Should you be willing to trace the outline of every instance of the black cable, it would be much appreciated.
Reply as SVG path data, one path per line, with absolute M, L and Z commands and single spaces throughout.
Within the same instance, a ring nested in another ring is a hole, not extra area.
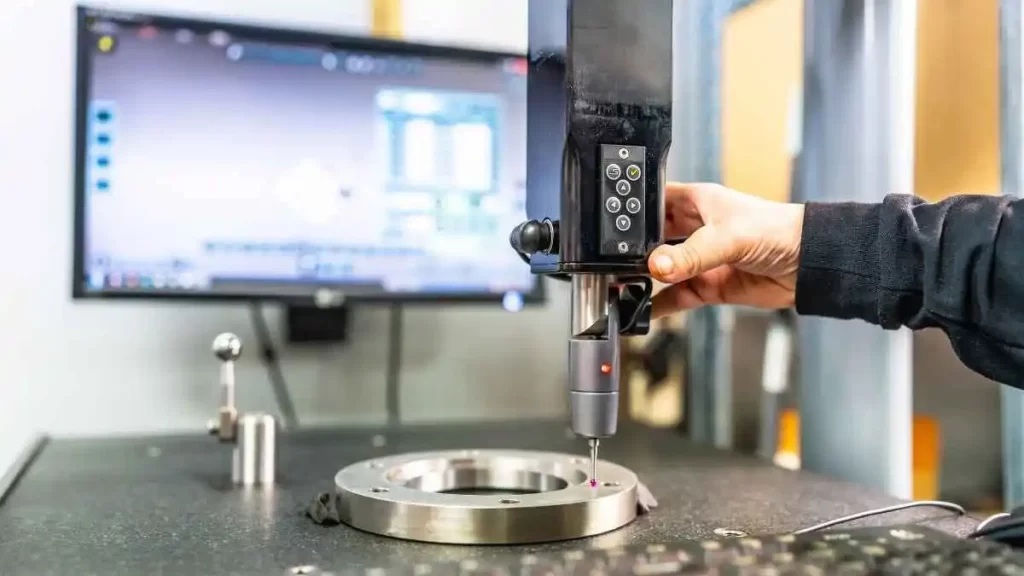
M 1011 514 L 1006 512 L 994 514 L 985 519 L 976 526 L 974 533 L 980 532 L 990 525 L 992 523 L 1011 516 Z
M 1010 530 L 1024 528 L 1024 519 L 1017 519 L 1010 521 L 997 523 L 992 526 L 990 521 L 984 522 L 978 526 L 980 527 L 966 537 L 972 539 L 979 538 L 996 534 Z M 990 518 L 989 520 L 995 520 L 995 518 Z
M 251 319 L 260 349 L 261 358 L 267 369 L 272 388 L 278 408 L 287 428 L 294 429 L 299 428 L 299 422 L 279 360 L 277 352 L 267 324 L 262 305 L 259 301 L 253 301 L 250 307 Z
M 630 282 L 634 282 L 638 281 L 644 284 L 644 292 L 630 320 L 625 326 L 620 329 L 620 332 L 627 332 L 635 326 L 644 310 L 650 302 L 653 295 L 653 282 L 650 278 L 644 277 L 640 277 L 635 280 L 630 280 Z
M 570 275 L 566 274 L 547 274 L 547 276 L 556 280 L 563 281 L 570 281 L 571 279 Z M 525 254 L 517 250 L 516 253 L 527 265 L 531 265 L 529 257 Z
M 386 395 L 385 399 L 388 422 L 393 425 L 400 423 L 400 383 L 402 356 L 403 326 L 402 309 L 401 304 L 393 303 L 390 309 L 389 345 L 387 355 L 386 388 Z
M 620 329 L 620 332 L 626 332 L 632 329 L 638 321 L 645 308 L 650 302 L 653 296 L 653 281 L 647 277 L 641 276 L 634 278 L 624 279 L 622 283 L 634 283 L 641 282 L 644 286 L 644 293 L 633 314 L 629 322 Z M 549 274 L 548 277 L 563 281 L 570 281 L 572 277 L 568 274 Z M 515 251 L 526 264 L 530 265 L 530 260 L 528 256 L 520 251 Z M 682 240 L 676 241 L 681 242 Z
M 956 512 L 961 515 L 966 515 L 966 510 L 962 507 L 953 503 L 942 501 L 914 501 L 882 508 L 865 511 L 834 519 L 818 524 L 797 530 L 791 533 L 794 535 L 802 535 L 826 529 L 837 525 L 846 523 L 861 519 L 919 507 L 937 507 Z

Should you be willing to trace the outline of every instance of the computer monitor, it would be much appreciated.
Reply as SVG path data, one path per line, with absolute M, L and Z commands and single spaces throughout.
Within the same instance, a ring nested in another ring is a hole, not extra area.
M 509 246 L 508 233 L 525 218 L 526 141 L 526 59 L 519 55 L 215 22 L 79 8 L 74 296 L 278 299 L 299 302 L 321 296 L 390 301 L 496 301 L 514 305 L 542 300 L 540 282 Z

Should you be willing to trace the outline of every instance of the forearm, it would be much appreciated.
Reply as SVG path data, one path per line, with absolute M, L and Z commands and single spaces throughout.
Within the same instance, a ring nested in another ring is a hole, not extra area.
M 947 332 L 960 358 L 977 372 L 1009 384 L 1018 385 L 1019 375 L 1024 374 L 1024 215 L 1022 202 L 1000 197 L 963 196 L 932 204 L 907 196 L 889 196 L 880 204 L 807 204 L 796 295 L 799 314 L 862 319 L 888 329 L 938 327 Z

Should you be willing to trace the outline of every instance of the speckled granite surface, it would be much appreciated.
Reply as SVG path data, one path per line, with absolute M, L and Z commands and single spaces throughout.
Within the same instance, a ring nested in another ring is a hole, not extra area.
M 333 475 L 347 464 L 385 454 L 452 448 L 505 448 L 584 452 L 584 443 L 566 437 L 564 425 L 554 422 L 405 428 L 401 430 L 312 431 L 281 437 L 281 482 L 272 493 L 248 494 L 230 489 L 227 480 L 229 449 L 204 436 L 163 438 L 57 441 L 50 443 L 0 509 L 0 573 L 11 574 L 282 574 L 289 566 L 314 565 L 328 569 L 403 560 L 481 558 L 503 549 L 492 547 L 457 547 L 400 542 L 340 527 L 318 527 L 303 514 L 314 494 L 331 489 Z M 787 531 L 835 517 L 892 503 L 891 499 L 865 489 L 811 475 L 780 470 L 756 460 L 689 444 L 674 432 L 626 428 L 617 438 L 602 443 L 602 457 L 632 468 L 656 495 L 661 506 L 626 528 L 596 538 L 539 547 L 551 549 L 656 542 L 709 536 L 716 527 L 738 528 L 757 535 Z M 957 534 L 969 533 L 977 520 L 953 517 L 949 512 L 920 509 L 865 522 L 875 525 L 921 523 Z

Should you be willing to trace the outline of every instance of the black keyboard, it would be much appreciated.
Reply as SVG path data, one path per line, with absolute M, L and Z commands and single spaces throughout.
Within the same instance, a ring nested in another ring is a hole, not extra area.
M 464 560 L 460 562 L 383 567 L 325 573 L 349 576 L 657 576 L 679 574 L 729 574 L 759 576 L 790 575 L 857 575 L 866 574 L 897 575 L 1024 575 L 1024 553 L 995 542 L 959 539 L 937 531 L 921 527 L 867 528 L 821 532 L 799 536 L 784 535 L 640 545 L 606 549 L 582 549 L 559 552 L 502 554 L 485 560 Z

